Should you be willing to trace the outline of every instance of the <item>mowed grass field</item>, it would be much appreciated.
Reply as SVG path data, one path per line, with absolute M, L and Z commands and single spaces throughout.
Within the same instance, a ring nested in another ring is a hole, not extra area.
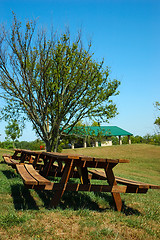
M 13 153 L 11 151 L 0 149 L 0 236 L 0 240 L 13 239 L 40 239 L 73 240 L 83 239 L 92 240 L 115 239 L 133 239 L 137 240 L 144 239 L 160 239 L 160 190 L 150 190 L 145 194 L 121 194 L 123 205 L 123 211 L 120 213 L 114 210 L 111 194 L 109 193 L 66 192 L 63 197 L 59 206 L 55 209 L 48 209 L 48 204 L 53 192 L 46 191 L 42 192 L 33 190 L 29 190 L 25 188 L 19 175 L 10 167 L 3 163 L 2 156 L 5 153 Z M 140 144 L 134 145 L 128 145 L 94 148 L 68 150 L 64 150 L 64 152 L 85 154 L 84 155 L 109 158 L 120 158 L 129 159 L 131 163 L 122 163 L 117 165 L 114 170 L 115 174 L 119 176 L 150 183 L 160 185 L 160 147 L 151 145 Z

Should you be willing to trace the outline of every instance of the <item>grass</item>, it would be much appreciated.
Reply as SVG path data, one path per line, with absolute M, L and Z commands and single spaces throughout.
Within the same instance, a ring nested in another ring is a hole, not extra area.
M 35 240 L 37 239 L 76 240 L 81 239 L 92 240 L 115 239 L 119 240 L 126 239 L 134 239 L 139 240 L 148 239 L 159 240 L 160 236 L 159 226 L 160 222 L 160 190 L 149 190 L 147 194 L 121 194 L 122 200 L 124 204 L 123 211 L 120 213 L 115 211 L 112 202 L 111 194 L 107 193 L 67 192 L 64 195 L 57 209 L 48 209 L 47 207 L 51 196 L 51 192 L 41 192 L 33 190 L 29 190 L 25 188 L 19 175 L 10 167 L 4 164 L 1 156 L 5 153 L 11 153 L 11 151 L 0 149 L 0 227 L 0 240 L 9 239 L 31 239 Z M 107 147 L 67 150 L 63 152 L 78 153 L 92 156 L 112 158 L 122 158 L 129 159 L 131 163 L 119 164 L 115 169 L 115 175 L 160 185 L 160 147 L 149 145 L 141 144 L 139 145 L 127 145 Z

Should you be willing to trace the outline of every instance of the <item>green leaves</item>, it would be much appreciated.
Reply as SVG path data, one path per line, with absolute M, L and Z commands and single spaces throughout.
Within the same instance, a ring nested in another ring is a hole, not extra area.
M 22 132 L 21 129 L 20 129 L 18 124 L 17 121 L 12 119 L 5 128 L 6 129 L 5 132 L 7 136 L 7 138 L 11 138 L 13 142 L 20 137 Z M 13 143 L 13 147 L 14 145 Z
M 155 124 L 160 128 L 160 117 L 157 117 L 157 118 L 154 123 Z M 158 111 L 160 111 L 160 102 L 156 101 L 158 102 L 155 102 L 155 106 Z

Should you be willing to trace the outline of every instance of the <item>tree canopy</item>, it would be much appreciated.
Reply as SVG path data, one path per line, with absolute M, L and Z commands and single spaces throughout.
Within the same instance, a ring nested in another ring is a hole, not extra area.
M 22 132 L 18 125 L 17 120 L 13 119 L 12 119 L 5 128 L 5 132 L 7 136 L 7 138 L 11 138 L 13 142 L 13 148 L 14 146 L 14 141 L 20 137 Z
M 155 119 L 155 123 L 160 129 L 160 117 L 157 117 L 156 121 Z M 155 107 L 158 108 L 156 109 L 160 111 L 160 102 L 157 101 L 155 104 Z
M 120 84 L 119 80 L 109 80 L 109 67 L 103 67 L 104 61 L 98 62 L 94 60 L 90 42 L 86 48 L 82 45 L 81 34 L 77 34 L 77 39 L 72 40 L 69 31 L 66 31 L 59 36 L 52 31 L 50 33 L 43 30 L 39 31 L 36 28 L 36 21 L 27 21 L 25 25 L 18 21 L 15 15 L 13 15 L 13 22 L 9 31 L 3 26 L 0 31 L 0 96 L 6 100 L 6 104 L 2 111 L 3 118 L 14 118 L 23 120 L 26 119 L 32 122 L 33 127 L 38 135 L 46 144 L 47 151 L 57 150 L 58 142 L 64 131 L 69 133 L 78 122 L 87 117 L 99 122 L 108 120 L 117 114 L 117 108 L 111 98 L 119 93 L 117 89 Z

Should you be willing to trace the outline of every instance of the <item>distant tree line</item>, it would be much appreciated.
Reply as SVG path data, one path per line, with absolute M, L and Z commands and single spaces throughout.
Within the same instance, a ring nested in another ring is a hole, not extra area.
M 17 148 L 22 149 L 37 150 L 43 150 L 45 149 L 45 145 L 44 142 L 38 139 L 37 140 L 28 142 L 29 141 L 20 141 L 16 140 L 14 143 L 14 147 Z M 3 142 L 0 142 L 0 148 L 8 149 L 12 149 L 13 147 L 13 142 L 9 140 L 7 140 Z
M 131 136 L 131 140 L 132 144 L 142 143 L 149 144 L 160 145 L 160 134 L 156 134 L 152 135 L 148 134 L 143 137 L 136 135 L 138 136 Z M 123 136 L 122 142 L 123 144 L 127 144 L 128 142 L 128 138 L 126 135 L 124 138 Z
M 38 139 L 37 140 L 28 142 L 29 141 L 20 141 L 16 140 L 14 143 L 15 148 L 25 149 L 36 150 L 45 150 L 45 143 L 42 141 Z M 143 137 L 136 135 L 138 136 L 131 136 L 131 140 L 132 144 L 140 144 L 142 143 L 147 144 L 160 145 L 160 134 L 156 134 L 152 135 L 148 134 Z M 65 148 L 71 148 L 71 138 L 66 138 L 61 140 L 58 151 L 60 152 Z M 13 143 L 11 140 L 7 140 L 3 142 L 0 142 L 0 148 L 7 149 L 12 149 L 13 147 Z M 75 146 L 76 147 L 83 147 L 83 139 L 81 138 L 77 138 L 77 140 Z M 119 140 L 117 137 L 113 136 L 112 138 L 111 136 L 112 144 L 115 145 L 119 145 Z M 128 144 L 128 136 L 124 136 L 123 138 L 122 136 L 122 144 Z M 92 143 L 90 138 L 88 138 L 87 141 L 87 145 L 88 147 L 92 147 Z

